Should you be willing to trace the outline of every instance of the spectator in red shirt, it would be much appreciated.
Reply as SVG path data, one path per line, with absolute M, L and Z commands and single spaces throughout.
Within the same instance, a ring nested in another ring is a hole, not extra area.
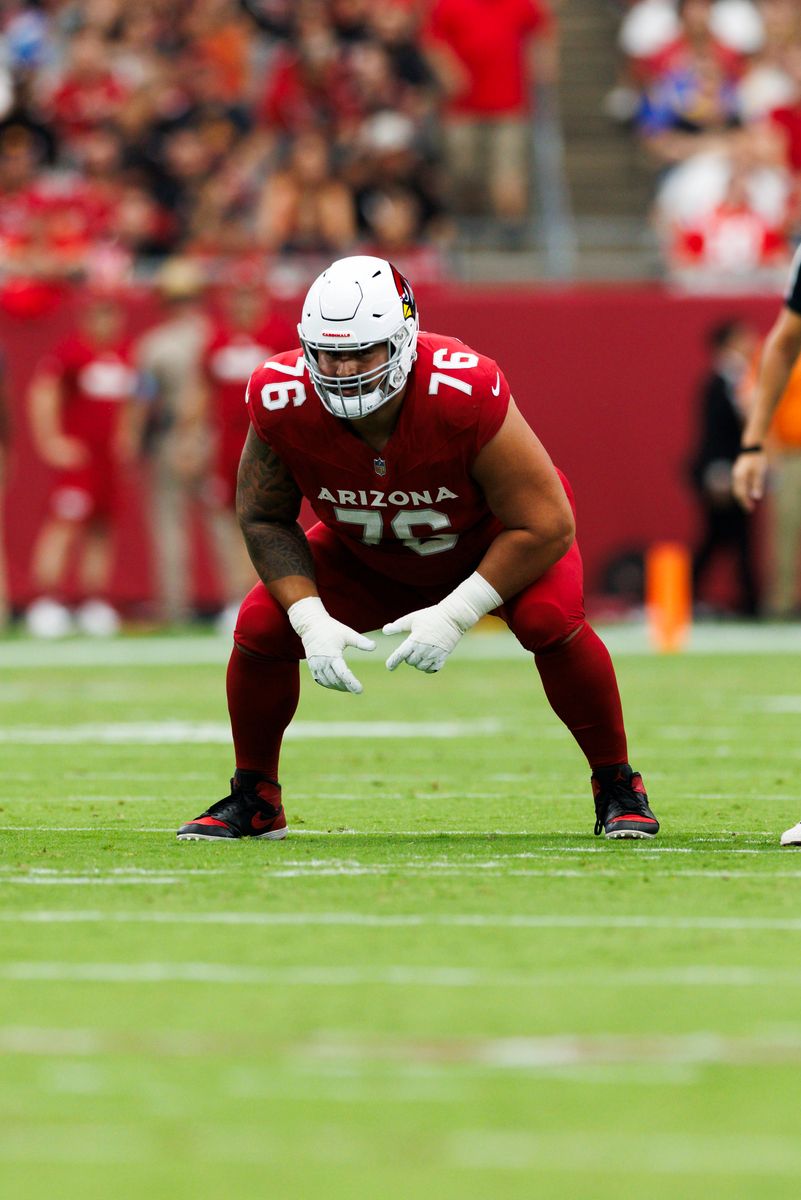
M 523 218 L 527 211 L 529 124 L 532 85 L 536 75 L 543 84 L 554 81 L 556 65 L 555 25 L 544 0 L 434 0 L 426 34 L 433 62 L 449 96 L 446 112 L 445 143 L 454 209 L 465 211 L 491 212 L 498 217 L 515 220 Z
M 71 619 L 64 607 L 66 577 L 73 553 L 78 550 L 82 603 L 76 615 L 81 630 L 97 635 L 115 633 L 120 620 L 107 598 L 112 556 L 112 532 L 118 509 L 118 484 L 125 457 L 125 415 L 138 393 L 138 377 L 131 360 L 123 326 L 123 309 L 114 297 L 98 293 L 91 295 L 82 311 L 79 328 L 39 364 L 30 389 L 30 414 L 34 444 L 40 456 L 54 473 L 48 516 L 33 549 L 32 576 L 40 598 L 29 610 L 28 621 L 31 632 L 50 636 L 71 631 Z
M 283 136 L 295 136 L 310 129 L 325 127 L 330 134 L 336 137 L 344 136 L 359 111 L 345 54 L 339 45 L 333 28 L 323 10 L 312 8 L 298 15 L 296 37 L 291 48 L 282 49 L 277 55 L 268 78 L 260 114 L 263 123 Z
M 801 172 L 801 98 L 797 98 L 794 102 L 775 109 L 770 114 L 769 123 L 779 140 L 780 154 L 786 166 L 797 178 Z M 801 97 L 801 45 L 786 50 L 785 63 L 789 77 L 795 85 L 797 95 Z
M 73 270 L 71 254 L 63 252 L 64 225 L 71 222 L 72 215 L 61 194 L 53 191 L 54 179 L 40 170 L 36 143 L 30 130 L 13 124 L 0 133 L 0 253 L 3 267 L 0 288 L 0 306 L 18 316 L 35 316 L 49 310 L 58 302 L 62 278 Z
M 69 63 L 67 71 L 50 98 L 50 107 L 54 124 L 58 132 L 67 143 L 78 142 L 85 133 L 108 120 L 113 120 L 123 107 L 130 90 L 108 66 L 109 49 L 105 39 L 90 26 L 74 34 L 69 47 Z

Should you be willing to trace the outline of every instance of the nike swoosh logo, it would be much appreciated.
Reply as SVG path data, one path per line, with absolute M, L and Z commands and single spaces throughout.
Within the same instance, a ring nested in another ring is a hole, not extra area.
M 496 381 L 495 385 L 491 389 L 492 395 L 498 396 L 500 391 L 500 378 L 499 371 L 496 375 Z
M 257 813 L 252 815 L 251 822 L 252 828 L 259 830 L 264 829 L 271 825 L 274 819 L 274 816 L 264 817 Z

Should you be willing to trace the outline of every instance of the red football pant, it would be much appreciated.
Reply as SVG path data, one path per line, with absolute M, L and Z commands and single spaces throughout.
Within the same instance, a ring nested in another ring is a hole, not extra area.
M 524 647 L 532 652 L 550 705 L 571 732 L 593 768 L 627 761 L 626 739 L 618 687 L 608 650 L 584 619 L 582 562 L 577 545 L 533 584 L 497 610 Z M 261 582 L 252 589 L 240 608 L 226 680 L 237 767 L 259 771 L 276 780 L 282 736 L 295 712 L 299 694 L 299 660 L 304 657 L 302 645 L 281 607 Z M 367 571 L 332 532 L 318 523 L 307 535 L 315 562 L 318 590 L 329 614 L 360 632 L 374 630 L 410 611 L 438 602 L 448 589 L 428 590 L 409 586 Z

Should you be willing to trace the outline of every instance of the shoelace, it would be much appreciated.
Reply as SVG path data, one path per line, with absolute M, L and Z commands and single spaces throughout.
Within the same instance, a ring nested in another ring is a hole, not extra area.
M 595 803 L 596 813 L 596 821 L 593 834 L 598 837 L 603 831 L 603 822 L 612 800 L 618 797 L 625 801 L 626 806 L 633 812 L 645 815 L 647 800 L 632 788 L 618 783 L 613 783 L 596 797 Z

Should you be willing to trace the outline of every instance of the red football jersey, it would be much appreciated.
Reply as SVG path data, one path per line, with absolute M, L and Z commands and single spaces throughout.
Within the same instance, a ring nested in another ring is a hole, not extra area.
M 422 332 L 398 422 L 386 446 L 379 454 L 358 437 L 348 423 L 327 412 L 313 389 L 300 349 L 276 356 L 253 373 L 246 394 L 251 421 L 258 436 L 267 442 L 284 463 L 321 521 L 341 538 L 357 558 L 374 571 L 413 585 L 456 585 L 476 567 L 490 541 L 502 529 L 470 473 L 479 451 L 499 431 L 511 399 L 508 384 L 496 363 L 455 339 Z
M 124 402 L 135 397 L 138 376 L 132 364 L 127 342 L 123 341 L 99 349 L 78 333 L 66 340 L 40 363 L 39 371 L 56 376 L 62 384 L 62 419 L 65 432 L 99 447 L 106 446 L 114 435 Z

